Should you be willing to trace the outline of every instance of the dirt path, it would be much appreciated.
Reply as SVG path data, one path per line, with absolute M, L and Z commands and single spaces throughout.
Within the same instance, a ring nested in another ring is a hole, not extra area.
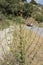
M 29 29 L 36 33 L 42 37 L 43 37 L 43 28 L 33 27 L 26 26 L 26 29 Z

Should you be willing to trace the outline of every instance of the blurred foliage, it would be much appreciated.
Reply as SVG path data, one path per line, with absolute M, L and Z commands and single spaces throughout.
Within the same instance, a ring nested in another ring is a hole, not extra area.
M 9 15 L 7 16 L 12 15 L 17 16 L 21 16 L 25 17 L 26 15 L 26 17 L 31 16 L 32 11 L 33 9 L 32 10 L 32 5 L 26 2 L 26 0 L 18 0 L 20 1 L 16 0 L 0 0 L 0 11 L 5 15 Z
M 35 18 L 34 15 L 36 15 L 37 12 L 41 12 L 40 8 L 38 6 L 36 6 L 38 4 L 35 2 L 35 0 L 31 0 L 31 2 L 29 3 L 26 0 L 19 0 L 19 1 L 18 0 L 0 0 L 0 15 L 1 15 L 1 13 L 4 14 L 6 18 L 6 17 L 10 19 L 12 19 L 13 17 L 20 16 L 24 18 L 27 18 L 27 17 L 34 17 Z M 40 18 L 39 15 L 37 14 L 38 16 L 36 16 L 36 19 L 37 21 L 40 20 L 42 22 L 43 21 L 43 16 L 42 15 L 40 15 Z M 0 17 L 0 20 L 2 18 L 3 19 L 3 17 Z M 42 11 L 43 14 L 43 11 Z M 33 15 L 33 14 L 35 14 Z
M 37 23 L 39 23 L 43 22 L 43 15 L 36 15 L 35 20 L 39 22 Z
M 31 2 L 29 3 L 36 4 L 37 4 L 35 0 L 31 0 Z

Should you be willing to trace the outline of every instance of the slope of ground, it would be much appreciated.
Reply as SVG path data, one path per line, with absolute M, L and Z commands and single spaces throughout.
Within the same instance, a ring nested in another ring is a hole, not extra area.
M 22 50 L 23 48 L 22 52 L 23 50 L 23 56 L 22 61 L 24 57 L 25 59 L 25 63 L 23 64 L 28 65 L 42 65 L 43 63 L 43 40 L 42 36 L 41 38 L 39 34 L 38 36 L 38 34 L 33 32 L 30 30 L 26 29 L 25 25 L 23 24 L 19 25 L 21 24 L 13 24 L 13 25 L 8 27 L 8 28 L 3 30 L 2 32 L 0 29 L 0 64 L 3 65 L 8 65 L 6 64 L 10 65 L 9 64 L 15 65 L 19 65 L 20 59 L 20 48 L 21 50 L 20 46 L 21 48 L 20 43 L 23 43 L 22 44 Z M 20 42 L 20 41 L 21 41 L 22 42 Z M 25 54 L 24 55 L 24 53 L 25 53 Z M 23 62 L 24 62 L 24 61 L 23 60 Z

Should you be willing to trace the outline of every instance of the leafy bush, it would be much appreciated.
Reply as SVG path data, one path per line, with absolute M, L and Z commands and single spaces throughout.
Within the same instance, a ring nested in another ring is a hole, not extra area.
M 32 11 L 33 13 L 33 8 L 32 4 L 25 3 L 24 5 L 23 12 L 23 16 L 26 17 L 24 16 L 28 17 L 31 17 Z
M 43 15 L 36 15 L 35 20 L 39 22 L 37 23 L 39 23 L 43 22 Z
M 31 0 L 31 2 L 29 3 L 36 4 L 37 4 L 35 0 Z
M 1 0 L 0 3 L 0 9 L 4 15 L 9 15 L 7 16 L 11 15 L 18 16 L 28 17 L 29 16 L 30 18 L 33 8 L 32 10 L 32 5 L 28 3 L 25 3 L 23 2 L 27 0 L 18 0 L 20 1 L 16 0 L 2 0 L 4 1 Z

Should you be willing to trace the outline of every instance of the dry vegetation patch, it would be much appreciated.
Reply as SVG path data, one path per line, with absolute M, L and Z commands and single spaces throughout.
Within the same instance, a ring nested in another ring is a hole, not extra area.
M 30 30 L 26 29 L 24 24 L 16 24 L 15 22 L 14 26 L 10 26 L 11 29 L 10 30 L 12 34 L 13 38 L 12 41 L 13 42 L 8 45 L 9 47 L 10 49 L 8 54 L 7 52 L 4 56 L 4 60 L 3 64 L 6 65 L 6 64 L 11 65 L 9 64 L 13 65 L 17 65 L 16 64 L 18 65 L 20 64 L 24 65 L 22 64 L 29 65 L 42 65 L 43 63 L 43 38 L 39 36 L 39 35 L 35 33 Z M 8 44 L 8 42 L 6 43 Z M 10 36 L 10 33 L 9 34 Z M 3 42 L 3 44 L 4 44 L 4 43 Z M 5 48 L 5 47 L 4 46 L 4 48 Z M 22 53 L 22 54 L 21 55 L 21 53 Z M 21 62 L 22 62 L 22 63 L 21 64 Z

